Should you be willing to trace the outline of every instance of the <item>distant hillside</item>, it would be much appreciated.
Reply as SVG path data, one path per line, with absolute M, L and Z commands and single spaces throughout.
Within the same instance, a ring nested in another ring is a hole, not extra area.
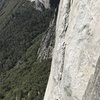
M 54 11 L 52 10 L 48 10 L 44 9 L 43 11 L 35 10 L 34 8 L 34 4 L 26 0 L 0 0 L 0 100 L 42 100 L 46 86 L 49 74 L 51 62 L 51 59 L 43 60 L 41 62 L 38 60 L 37 59 L 37 52 L 40 46 L 41 41 L 44 36 L 45 32 L 49 26 L 49 23 L 52 17 Z

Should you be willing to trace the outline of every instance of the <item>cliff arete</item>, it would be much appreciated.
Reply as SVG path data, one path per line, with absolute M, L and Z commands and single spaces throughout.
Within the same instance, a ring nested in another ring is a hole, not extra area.
M 52 62 L 50 75 L 46 91 L 44 98 L 44 100 L 100 100 L 100 62 L 99 58 L 100 54 L 100 0 L 60 0 L 60 2 L 57 19 L 56 28 L 56 40 L 54 49 L 53 54 L 53 58 Z

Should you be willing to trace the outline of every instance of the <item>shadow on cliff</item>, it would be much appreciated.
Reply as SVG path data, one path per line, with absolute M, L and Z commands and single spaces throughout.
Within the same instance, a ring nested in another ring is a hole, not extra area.
M 57 8 L 59 4 L 60 0 L 50 0 L 50 6 L 54 8 Z

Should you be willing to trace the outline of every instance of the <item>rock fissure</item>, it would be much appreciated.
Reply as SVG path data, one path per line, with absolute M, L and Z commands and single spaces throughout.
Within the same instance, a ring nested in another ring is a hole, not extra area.
M 98 19 L 100 18 L 100 6 L 99 8 L 100 1 L 98 0 L 92 1 L 94 0 L 61 0 L 60 2 L 57 19 L 56 30 L 56 40 L 53 54 L 53 58 L 51 67 L 51 71 L 47 87 L 45 95 L 44 100 L 56 100 L 54 99 L 63 100 L 82 100 L 89 83 L 90 78 L 94 75 L 97 61 L 100 54 L 100 43 L 97 41 L 100 41 L 100 23 Z M 91 96 L 88 98 L 89 91 L 87 91 L 87 96 L 85 100 L 91 100 L 93 99 L 90 99 Z M 63 43 L 65 43 L 66 44 L 65 49 Z M 94 98 L 93 100 L 97 100 Z M 99 98 L 99 97 L 100 96 L 96 97 Z M 62 70 L 63 68 L 63 72 Z

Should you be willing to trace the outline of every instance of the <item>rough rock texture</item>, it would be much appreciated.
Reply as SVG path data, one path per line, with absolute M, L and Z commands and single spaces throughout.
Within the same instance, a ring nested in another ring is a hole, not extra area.
M 53 54 L 53 58 L 52 62 L 51 71 L 46 91 L 45 95 L 44 100 L 90 100 L 99 100 L 100 98 L 99 90 L 98 90 L 100 86 L 99 81 L 95 83 L 91 83 L 90 85 L 91 80 L 93 81 L 97 76 L 97 80 L 99 80 L 99 74 L 96 75 L 97 71 L 96 67 L 98 59 L 100 55 L 100 0 L 61 0 L 60 2 L 56 28 L 56 39 L 55 46 Z M 91 86 L 94 86 L 92 90 L 96 90 L 94 92 L 90 90 Z M 90 97 L 87 96 L 90 92 L 87 91 L 91 91 L 91 92 Z M 94 76 L 93 80 L 90 78 Z M 95 97 L 93 96 L 96 95 Z
M 45 8 L 45 4 L 42 4 L 44 3 L 40 1 L 42 0 L 29 0 L 34 3 L 34 7 L 36 10 L 40 10 L 41 11 Z
M 34 1 L 36 4 L 36 8 L 39 9 L 40 9 L 41 5 L 44 5 L 45 8 L 50 8 L 50 5 L 49 0 L 30 0 L 32 3 Z
M 55 33 L 56 19 L 56 11 L 57 13 L 56 9 L 53 17 L 49 25 L 49 27 L 46 31 L 43 37 L 40 47 L 38 51 L 38 58 L 40 61 L 44 59 L 52 58 L 52 54 L 55 42 Z
M 99 57 L 98 62 L 96 68 L 95 73 L 92 77 L 91 75 L 91 78 L 89 83 L 85 94 L 83 98 L 83 100 L 100 100 L 100 59 Z
M 5 3 L 5 0 L 0 0 L 0 11 Z

